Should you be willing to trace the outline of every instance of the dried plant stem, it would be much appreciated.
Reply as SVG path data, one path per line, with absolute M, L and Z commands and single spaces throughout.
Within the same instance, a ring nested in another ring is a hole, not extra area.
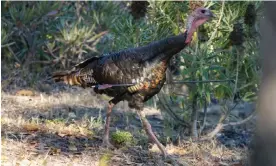
M 200 141 L 204 141 L 209 140 L 213 138 L 215 138 L 213 137 L 223 129 L 229 126 L 235 126 L 244 124 L 253 119 L 254 116 L 255 118 L 255 115 L 256 111 L 253 112 L 246 118 L 240 121 L 236 122 L 231 122 L 226 124 L 220 123 L 218 123 L 215 129 L 205 136 L 200 139 Z M 228 116 L 224 116 L 220 119 L 227 117 Z
M 168 111 L 166 112 L 170 114 L 168 115 L 172 115 L 170 116 L 172 117 L 182 125 L 186 127 L 190 126 L 185 121 L 178 117 L 178 115 L 176 115 L 176 113 L 169 107 L 168 103 L 165 98 L 163 93 L 161 94 L 162 93 L 158 93 L 157 95 L 159 99 L 161 105 L 164 109 L 164 110 Z
M 236 106 L 238 104 L 234 104 L 236 105 L 230 109 L 228 109 L 226 113 L 221 116 L 219 121 L 217 125 L 214 130 L 207 134 L 207 138 L 211 139 L 212 138 L 219 132 L 223 129 L 223 123 L 230 113 Z
M 198 94 L 195 94 L 193 98 L 192 104 L 192 108 L 191 123 L 191 134 L 194 138 L 198 138 L 197 124 L 198 118 L 197 104 L 197 100 Z
M 234 90 L 233 97 L 232 101 L 234 102 L 235 95 L 237 92 L 238 79 L 239 75 L 239 64 L 240 62 L 239 49 L 237 48 L 236 52 L 237 50 L 236 54 L 237 52 L 236 56 L 237 54 L 237 59 L 236 72 L 235 85 Z
M 207 101 L 205 97 L 204 100 L 204 115 L 202 124 L 200 128 L 200 134 L 199 132 L 200 136 L 202 132 L 205 127 L 206 123 L 207 115 Z
M 7 46 L 7 47 L 11 53 L 14 57 L 16 61 L 20 64 L 21 64 L 21 62 L 13 51 L 10 47 L 11 46 Z
M 8 47 L 17 43 L 14 42 L 12 42 L 7 44 L 1 45 L 1 48 Z
M 223 80 L 208 80 L 194 81 L 173 81 L 173 80 L 169 83 L 166 84 L 182 84 L 189 83 L 193 84 L 200 83 L 207 83 L 222 82 L 226 82 L 235 81 L 232 79 L 227 79 Z
M 254 117 L 255 117 L 255 113 L 257 113 L 255 111 L 253 112 L 246 118 L 240 121 L 236 122 L 231 122 L 227 124 L 223 124 L 222 128 L 223 127 L 234 126 L 241 125 L 249 121 Z

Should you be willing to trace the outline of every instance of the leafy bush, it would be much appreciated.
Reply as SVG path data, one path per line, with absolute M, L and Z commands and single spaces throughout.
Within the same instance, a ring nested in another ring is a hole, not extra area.
M 84 53 L 91 52 L 97 53 L 95 46 L 99 42 L 99 38 L 105 33 L 96 33 L 95 24 L 86 24 L 85 20 L 81 19 L 78 19 L 79 16 L 76 9 L 72 8 L 72 5 L 81 6 L 78 2 L 74 3 L 68 2 L 1 2 L 4 3 L 4 8 L 2 20 L 2 33 L 1 35 L 3 39 L 2 45 L 6 42 L 10 42 L 14 45 L 7 44 L 3 47 L 8 47 L 4 51 L 4 60 L 9 58 L 8 56 L 12 54 L 15 60 L 22 65 L 26 66 L 39 64 L 43 65 L 60 64 L 64 67 L 67 68 L 72 65 L 71 61 L 74 61 L 73 65 L 86 58 L 81 55 Z
M 117 144 L 122 145 L 128 145 L 133 143 L 133 137 L 131 133 L 126 131 L 116 131 L 114 134 L 113 132 L 111 136 L 112 140 L 113 141 Z
M 141 46 L 163 38 L 185 32 L 185 22 L 189 13 L 193 8 L 192 1 L 175 2 L 163 1 L 149 1 L 145 18 L 134 19 L 128 8 L 130 2 L 45 2 L 22 2 L 2 1 L 2 22 L 1 33 L 2 57 L 3 65 L 13 69 L 16 63 L 19 68 L 27 70 L 23 78 L 27 75 L 38 74 L 42 75 L 46 68 L 57 70 L 61 68 L 69 68 L 88 57 L 116 51 L 127 48 Z M 180 114 L 181 118 L 187 120 L 187 116 L 192 114 L 192 103 L 201 108 L 210 103 L 213 98 L 220 100 L 232 100 L 238 98 L 248 101 L 254 101 L 259 88 L 260 69 L 258 47 L 259 49 L 259 18 L 262 14 L 262 3 L 257 1 L 253 2 L 224 2 L 204 1 L 204 6 L 209 8 L 213 11 L 217 18 L 206 24 L 195 33 L 193 43 L 179 54 L 176 61 L 180 68 L 180 75 L 174 78 L 182 81 L 231 80 L 227 82 L 187 84 L 189 88 L 188 98 L 175 94 L 168 93 L 166 97 L 173 101 L 181 102 Z M 242 45 L 235 45 L 235 38 L 231 33 L 235 31 L 234 24 L 240 24 L 243 32 L 235 36 L 242 37 Z M 39 78 L 32 76 L 32 82 Z M 250 5 L 250 12 L 248 12 L 248 5 Z M 188 109 L 188 113 L 182 111 Z

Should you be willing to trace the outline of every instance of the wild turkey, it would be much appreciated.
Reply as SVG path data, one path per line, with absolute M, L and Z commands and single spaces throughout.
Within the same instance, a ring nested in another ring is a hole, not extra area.
M 119 52 L 88 59 L 74 67 L 71 71 L 53 73 L 53 79 L 57 82 L 61 81 L 71 85 L 78 85 L 84 88 L 89 87 L 94 87 L 94 91 L 99 94 L 106 94 L 114 98 L 109 103 L 107 111 L 104 136 L 103 139 L 103 145 L 108 146 L 112 146 L 109 142 L 109 135 L 110 117 L 113 106 L 119 102 L 124 100 L 128 101 L 129 107 L 136 109 L 145 130 L 150 139 L 159 146 L 159 148 L 165 157 L 167 154 L 163 145 L 158 140 L 152 131 L 150 123 L 147 120 L 143 111 L 144 103 L 160 91 L 166 79 L 166 70 L 171 58 L 191 42 L 193 33 L 195 32 L 196 28 L 207 21 L 214 16 L 210 10 L 205 8 L 198 8 L 188 17 L 187 24 L 187 28 L 184 34 L 182 34 L 164 39 L 160 41 L 154 42 L 146 46 L 124 50 Z M 104 89 L 103 87 L 110 87 Z M 115 86 L 109 86 L 110 85 L 117 85 Z

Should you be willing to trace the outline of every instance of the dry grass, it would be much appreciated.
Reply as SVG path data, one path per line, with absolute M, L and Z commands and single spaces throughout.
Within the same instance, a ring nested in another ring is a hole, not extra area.
M 95 95 L 87 90 L 82 90 L 78 89 L 78 93 L 68 91 L 60 93 L 54 93 L 48 95 L 36 92 L 34 96 L 19 96 L 2 92 L 1 100 L 2 102 L 1 118 L 2 132 L 2 165 L 87 165 L 207 165 L 225 165 L 241 163 L 246 156 L 246 149 L 228 148 L 215 141 L 197 143 L 189 141 L 185 142 L 182 141 L 178 146 L 171 145 L 167 145 L 167 150 L 175 162 L 163 160 L 158 150 L 155 146 L 147 150 L 140 145 L 128 147 L 129 146 L 120 147 L 113 150 L 102 149 L 100 145 L 104 121 L 104 107 L 107 103 L 107 99 Z M 128 109 L 125 103 L 121 103 L 116 106 L 113 118 L 113 132 L 118 126 L 117 120 L 120 123 L 125 120 L 122 113 Z M 160 110 L 146 108 L 149 115 L 160 114 Z M 129 129 L 134 135 L 141 130 L 141 126 L 137 126 L 133 130 Z

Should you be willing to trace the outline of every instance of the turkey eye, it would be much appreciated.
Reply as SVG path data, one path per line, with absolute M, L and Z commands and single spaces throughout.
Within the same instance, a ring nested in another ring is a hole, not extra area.
M 200 10 L 202 11 L 200 12 L 204 14 L 205 12 L 205 10 Z

